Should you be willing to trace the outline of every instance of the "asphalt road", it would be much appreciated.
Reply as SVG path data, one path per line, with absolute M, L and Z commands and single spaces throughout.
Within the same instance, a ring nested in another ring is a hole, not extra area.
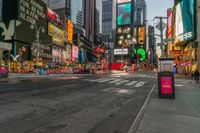
M 156 75 L 152 73 L 146 73 L 142 72 L 140 73 L 131 74 L 125 73 L 117 73 L 110 75 L 71 75 L 43 78 L 16 78 L 4 81 L 0 80 L 0 133 L 127 133 L 150 91 L 156 82 Z

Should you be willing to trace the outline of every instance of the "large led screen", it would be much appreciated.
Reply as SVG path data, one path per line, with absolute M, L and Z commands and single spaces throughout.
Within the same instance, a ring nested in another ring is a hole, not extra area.
M 131 22 L 131 3 L 126 3 L 128 4 L 122 4 L 118 5 L 118 24 L 119 26 L 124 25 L 130 24 Z
M 193 39 L 194 39 L 195 35 L 194 29 L 194 16 L 195 8 L 195 4 L 194 0 L 181 0 L 176 6 L 175 29 L 176 44 L 177 43 L 184 41 L 189 41 Z

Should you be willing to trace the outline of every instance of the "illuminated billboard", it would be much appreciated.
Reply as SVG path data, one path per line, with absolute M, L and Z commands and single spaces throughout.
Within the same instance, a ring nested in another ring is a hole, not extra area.
M 131 2 L 131 0 L 118 0 L 117 3 L 119 4 L 124 3 Z
M 130 46 L 131 34 L 131 30 L 130 26 L 121 26 L 117 28 L 117 45 L 121 47 L 121 46 L 125 47 L 129 47 Z
M 177 43 L 185 41 L 191 41 L 195 36 L 194 27 L 195 19 L 194 21 L 195 5 L 195 1 L 193 0 L 180 0 L 176 6 L 175 25 L 175 43 Z
M 136 39 L 137 35 L 136 37 L 137 31 L 138 30 L 138 44 L 143 45 L 145 44 L 145 39 L 146 35 L 145 26 L 138 26 L 138 28 L 136 26 L 134 29 L 134 36 Z
M 118 5 L 118 17 L 117 18 L 118 26 L 130 24 L 131 22 L 131 3 L 125 3 L 127 4 L 122 4 Z
M 71 44 L 73 43 L 73 25 L 72 21 L 68 19 L 68 20 L 67 24 L 68 22 L 67 29 L 67 42 Z
M 59 44 L 60 45 L 64 45 L 64 31 L 53 24 L 49 22 L 48 27 L 48 33 L 52 38 L 53 43 Z
M 167 18 L 168 16 L 167 22 L 168 20 L 167 25 L 168 23 L 167 30 L 167 37 L 168 39 L 172 38 L 172 23 L 173 17 L 173 13 L 172 9 L 170 9 L 168 10 L 168 14 Z

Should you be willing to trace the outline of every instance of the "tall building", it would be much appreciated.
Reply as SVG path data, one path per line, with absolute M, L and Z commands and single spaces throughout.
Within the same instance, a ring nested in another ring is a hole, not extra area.
M 148 29 L 148 37 L 149 47 L 148 47 L 150 54 L 149 62 L 152 63 L 153 63 L 154 59 L 155 49 L 155 40 L 154 33 L 155 35 L 155 30 L 153 26 L 149 26 Z
M 66 17 L 70 19 L 73 23 L 74 25 L 73 27 L 74 33 L 82 34 L 82 35 L 86 34 L 84 32 L 84 26 L 83 28 L 84 22 L 84 0 L 48 0 L 48 4 L 51 9 L 52 9 L 61 16 L 62 19 L 66 21 Z
M 100 14 L 99 10 L 96 9 L 95 12 L 96 12 L 95 17 L 95 34 L 101 33 L 100 32 Z
M 73 23 L 80 26 L 83 26 L 84 15 L 83 14 L 83 0 L 71 0 L 71 9 L 70 7 L 71 11 L 71 16 L 70 16 Z
M 102 33 L 105 39 L 104 41 L 112 42 L 113 40 L 113 16 L 115 15 L 113 11 L 112 12 L 113 6 L 113 0 L 103 0 L 102 3 Z
M 95 30 L 95 21 L 96 5 L 96 0 L 84 0 L 84 21 L 85 35 L 92 43 L 94 46 Z
M 136 0 L 136 8 L 135 12 L 136 10 L 135 14 L 136 12 L 135 17 L 136 15 L 135 19 L 136 17 L 135 21 L 135 24 L 142 25 L 144 25 L 147 18 L 147 5 L 145 0 Z

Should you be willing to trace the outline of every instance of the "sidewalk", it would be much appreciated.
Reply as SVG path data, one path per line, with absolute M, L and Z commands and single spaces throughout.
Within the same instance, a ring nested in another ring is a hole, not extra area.
M 188 78 L 182 79 L 184 78 L 176 78 L 176 99 L 170 100 L 172 99 L 159 99 L 158 96 L 158 91 L 157 87 L 155 88 L 147 105 L 142 119 L 136 133 L 200 133 L 200 84 L 195 84 L 191 77 L 189 80 Z

